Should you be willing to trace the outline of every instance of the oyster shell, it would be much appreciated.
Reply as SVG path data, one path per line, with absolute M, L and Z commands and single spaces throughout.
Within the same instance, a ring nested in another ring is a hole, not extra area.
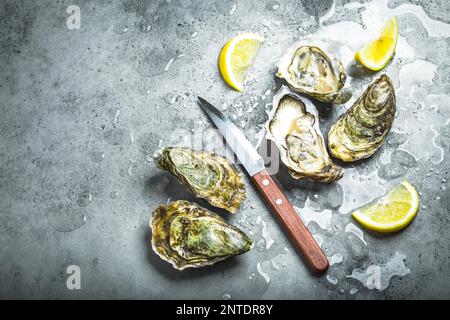
M 229 257 L 247 252 L 252 248 L 253 242 L 249 237 L 236 227 L 227 223 L 225 220 L 218 215 L 194 203 L 182 200 L 169 203 L 168 205 L 162 205 L 154 210 L 150 224 L 152 231 L 152 248 L 161 258 L 172 264 L 174 268 L 181 270 L 191 267 L 200 267 L 213 264 Z
M 241 202 L 246 198 L 245 186 L 241 179 L 241 175 L 231 163 L 227 159 L 212 152 L 204 151 L 196 151 L 188 148 L 180 147 L 168 147 L 160 150 L 155 153 L 154 157 L 157 167 L 171 173 L 194 194 L 198 197 L 206 200 L 212 205 L 226 210 L 232 213 L 238 212 Z
M 323 137 L 319 127 L 319 120 L 317 110 L 311 101 L 293 92 L 287 86 L 282 86 L 273 99 L 273 109 L 266 124 L 267 138 L 273 141 L 277 146 L 280 151 L 281 160 L 287 166 L 292 177 L 296 179 L 306 178 L 313 181 L 322 182 L 331 182 L 340 179 L 343 173 L 343 169 L 333 164 L 327 152 Z
M 387 75 L 383 74 L 370 85 L 347 112 L 333 125 L 328 134 L 328 144 L 331 154 L 335 157 L 347 162 L 354 161 L 369 157 L 379 149 L 383 143 L 391 127 L 395 117 L 396 109 L 396 104 L 395 91 L 390 79 Z
M 330 103 L 342 104 L 348 101 L 351 97 L 351 93 L 348 89 L 344 87 L 346 80 L 346 74 L 345 69 L 341 61 L 326 54 L 323 50 L 316 46 L 310 44 L 298 43 L 289 49 L 288 51 L 279 62 L 277 76 L 285 80 L 292 89 L 298 92 L 307 94 L 320 101 Z

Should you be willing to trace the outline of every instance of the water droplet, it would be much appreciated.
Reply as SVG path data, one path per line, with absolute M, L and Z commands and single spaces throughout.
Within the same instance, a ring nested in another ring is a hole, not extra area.
M 137 168 L 136 162 L 134 160 L 130 159 L 130 164 L 128 166 L 127 172 L 130 177 L 133 177 L 134 176 L 134 172 L 137 170 L 136 166 Z
M 398 149 L 393 151 L 390 157 L 391 161 L 391 162 L 395 162 L 400 164 L 408 168 L 414 167 L 416 164 L 416 160 L 414 156 L 407 152 L 403 150 Z
M 322 239 L 321 235 L 315 234 L 317 235 L 313 235 L 313 237 L 317 243 L 319 247 L 322 247 L 323 241 L 323 237 Z
M 85 207 L 89 205 L 92 201 L 92 194 L 87 191 L 83 191 L 79 196 L 77 202 L 78 206 L 83 207 Z
M 327 281 L 334 285 L 336 285 L 338 282 L 337 278 L 329 275 L 326 276 Z
M 362 230 L 352 223 L 350 223 L 346 225 L 344 230 L 346 231 L 344 232 L 349 232 L 354 234 L 355 235 L 366 245 L 367 245 L 367 243 L 364 239 L 363 232 Z
M 309 197 L 305 203 L 305 207 L 303 209 L 294 206 L 294 208 L 300 216 L 307 227 L 312 220 L 319 225 L 319 227 L 325 230 L 331 230 L 331 225 L 332 211 L 327 209 L 321 212 L 317 212 L 311 209 Z
M 50 225 L 55 229 L 62 232 L 67 232 L 75 230 L 85 224 L 87 220 L 86 216 L 81 208 L 77 208 L 71 205 L 61 204 L 50 209 L 47 214 L 47 218 Z
M 330 266 L 337 264 L 340 264 L 343 260 L 343 256 L 341 254 L 337 253 L 335 254 L 329 258 L 329 262 Z
M 103 161 L 105 157 L 105 154 L 103 152 L 99 151 L 95 151 L 91 153 L 91 160 L 96 163 L 99 163 Z
M 366 243 L 362 241 L 359 237 L 352 233 L 350 233 L 345 236 L 345 245 L 348 252 L 352 259 L 359 261 L 362 261 L 366 259 L 368 255 L 368 249 Z
M 424 60 L 418 59 L 414 61 L 406 64 L 402 66 L 399 72 L 399 77 L 400 87 L 396 90 L 396 94 L 403 97 L 408 98 L 411 96 L 411 93 L 415 86 L 420 85 L 431 84 L 434 77 L 437 69 L 436 65 Z M 424 70 L 420 73 L 415 72 L 418 70 Z
M 344 194 L 343 189 L 341 185 L 337 183 L 335 183 L 330 185 L 326 186 L 322 193 L 317 202 L 322 207 L 320 208 L 333 209 L 337 209 L 341 206 L 343 202 L 343 198 Z
M 119 193 L 116 191 L 111 191 L 109 196 L 110 196 L 111 199 L 115 199 L 117 198 Z
M 265 241 L 263 239 L 259 239 L 256 244 L 256 248 L 257 247 L 259 251 L 264 251 L 265 247 Z
M 276 271 L 280 270 L 280 267 L 278 263 L 275 258 L 277 257 L 273 258 L 271 258 L 270 261 L 274 270 L 278 270 Z
M 383 179 L 386 180 L 394 179 L 402 176 L 406 174 L 408 170 L 404 167 L 403 167 L 396 163 L 390 163 L 382 165 L 378 172 L 378 176 Z
M 396 132 L 392 131 L 389 135 L 387 140 L 386 142 L 388 146 L 397 147 L 407 142 L 408 138 L 408 135 L 405 133 Z
M 117 109 L 114 119 L 113 123 L 116 124 L 118 122 L 118 118 L 120 114 L 120 109 Z
M 233 15 L 236 13 L 237 8 L 236 4 L 233 4 L 233 7 L 230 9 L 229 14 L 230 15 L 232 16 Z
M 257 265 L 257 270 L 259 274 L 263 277 L 266 282 L 266 283 L 270 283 L 270 277 L 268 273 L 263 270 L 260 262 L 258 262 Z
M 127 25 L 124 23 L 118 23 L 113 26 L 113 32 L 120 35 L 126 33 L 128 29 L 127 30 Z
M 215 7 L 218 13 L 226 15 L 231 14 L 232 11 L 235 6 L 236 6 L 235 3 L 229 1 L 217 0 L 215 2 Z
M 169 70 L 172 64 L 175 60 L 174 58 L 173 58 L 169 60 L 164 69 L 164 72 L 170 71 Z
M 390 163 L 382 165 L 378 171 L 378 176 L 386 180 L 398 178 L 398 177 L 402 176 L 408 172 L 408 168 L 412 168 L 416 166 L 416 160 L 414 156 L 403 150 L 397 149 L 392 152 L 390 159 Z
M 259 216 L 257 217 L 257 221 L 258 225 L 260 222 L 262 225 L 262 235 L 263 237 L 265 242 L 265 246 L 266 250 L 271 249 L 269 248 L 273 245 L 274 241 L 271 236 L 268 230 L 267 231 L 267 226 L 263 219 Z

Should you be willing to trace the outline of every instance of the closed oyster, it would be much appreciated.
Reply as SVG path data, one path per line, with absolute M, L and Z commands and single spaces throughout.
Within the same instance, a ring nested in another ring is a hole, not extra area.
M 300 43 L 293 46 L 282 58 L 278 66 L 277 76 L 285 80 L 292 89 L 298 92 L 307 94 L 320 101 L 330 103 L 342 104 L 348 101 L 351 97 L 351 93 L 348 89 L 344 87 L 346 80 L 346 73 L 343 65 L 341 61 L 326 54 L 323 50 L 316 46 L 303 44 Z
M 386 74 L 382 75 L 369 86 L 353 105 L 331 128 L 328 135 L 328 144 L 331 154 L 335 157 L 347 162 L 354 161 L 369 157 L 379 149 L 383 143 L 393 123 L 396 111 L 396 101 L 394 88 L 389 77 Z
M 186 201 L 175 201 L 166 205 L 162 205 L 154 210 L 150 225 L 152 232 L 152 248 L 161 258 L 172 264 L 174 268 L 181 270 L 191 267 L 200 267 L 213 264 L 229 257 L 247 252 L 252 248 L 253 242 L 249 237 L 236 227 L 227 223 L 225 220 L 218 215 L 193 203 Z
M 333 164 L 327 152 L 323 137 L 319 127 L 319 120 L 317 110 L 311 101 L 293 92 L 283 85 L 273 99 L 273 108 L 266 126 L 267 134 L 267 138 L 273 141 L 279 149 L 282 162 L 287 166 L 292 177 L 296 179 L 306 178 L 313 181 L 322 182 L 331 182 L 340 179 L 343 173 L 343 169 Z
M 212 205 L 226 210 L 232 213 L 238 212 L 241 202 L 246 198 L 245 186 L 241 180 L 241 175 L 236 169 L 227 159 L 212 152 L 204 151 L 196 151 L 188 148 L 180 147 L 168 147 L 157 151 L 154 157 L 156 163 L 158 167 L 171 173 L 194 194 L 198 197 L 206 200 Z

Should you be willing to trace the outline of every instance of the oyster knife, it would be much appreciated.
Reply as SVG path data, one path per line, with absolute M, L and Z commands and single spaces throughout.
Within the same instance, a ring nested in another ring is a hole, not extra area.
M 279 187 L 265 168 L 264 161 L 242 132 L 218 109 L 201 97 L 198 97 L 199 104 L 221 133 L 251 178 L 255 186 L 283 227 L 288 234 L 291 240 L 297 249 L 303 256 L 305 260 L 312 270 L 317 273 L 323 273 L 328 269 L 329 265 L 327 258 L 290 203 Z

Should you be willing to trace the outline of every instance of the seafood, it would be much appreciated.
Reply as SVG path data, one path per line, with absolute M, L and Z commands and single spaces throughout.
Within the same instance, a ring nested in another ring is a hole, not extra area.
M 351 97 L 351 93 L 348 89 L 344 87 L 346 80 L 346 73 L 343 65 L 341 61 L 326 54 L 323 50 L 316 46 L 299 43 L 290 48 L 287 53 L 283 56 L 278 66 L 277 76 L 285 80 L 290 87 L 297 92 L 306 94 L 320 101 L 330 103 L 342 104 L 348 101 Z
M 250 250 L 253 245 L 253 241 L 244 233 L 236 227 L 228 223 L 218 215 L 194 203 L 182 200 L 172 202 L 167 205 L 162 205 L 154 210 L 150 224 L 152 231 L 152 248 L 161 258 L 172 264 L 174 268 L 181 270 L 188 268 L 195 268 L 213 264 L 219 261 L 235 255 L 242 254 Z
M 194 194 L 198 197 L 206 200 L 213 206 L 227 210 L 231 213 L 235 213 L 239 209 L 241 202 L 246 198 L 245 186 L 241 179 L 241 175 L 231 163 L 227 159 L 212 152 L 204 151 L 196 151 L 188 148 L 180 147 L 168 147 L 160 150 L 155 153 L 154 158 L 158 168 L 165 170 L 171 173 Z
M 287 86 L 282 86 L 273 99 L 273 109 L 266 124 L 267 138 L 273 141 L 279 149 L 282 162 L 287 166 L 290 174 L 296 179 L 306 178 L 313 181 L 322 182 L 331 182 L 340 179 L 343 174 L 343 169 L 333 163 L 329 157 L 323 137 L 319 127 L 319 120 L 317 110 L 311 101 L 290 90 Z
M 354 161 L 369 157 L 375 153 L 382 145 L 387 135 L 390 130 L 395 117 L 396 109 L 396 104 L 395 91 L 391 81 L 387 75 L 383 74 L 370 85 L 347 112 L 338 119 L 337 123 L 333 125 L 328 134 L 328 146 L 330 151 L 333 156 L 347 162 Z

